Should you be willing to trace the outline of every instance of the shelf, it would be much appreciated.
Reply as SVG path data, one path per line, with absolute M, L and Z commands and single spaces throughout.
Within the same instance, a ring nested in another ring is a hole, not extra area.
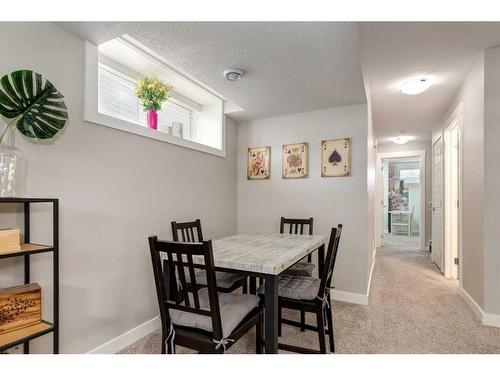
M 20 197 L 1 197 L 0 199 L 0 203 L 39 203 L 43 202 L 50 203 L 56 202 L 59 200 L 56 198 L 40 198 Z
M 50 252 L 54 250 L 52 246 L 43 245 L 39 244 L 25 243 L 27 244 L 21 244 L 21 250 L 6 252 L 0 252 L 0 259 L 5 258 L 20 256 L 27 255 L 42 253 L 46 252 Z
M 51 332 L 54 330 L 53 324 L 45 321 L 34 325 L 16 330 L 8 333 L 0 334 L 0 350 L 4 350 L 21 344 L 30 340 L 41 336 Z

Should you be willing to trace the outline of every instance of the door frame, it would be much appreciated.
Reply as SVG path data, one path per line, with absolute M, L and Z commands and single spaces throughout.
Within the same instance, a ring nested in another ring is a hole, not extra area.
M 425 225 L 426 221 L 426 178 L 426 150 L 414 150 L 410 151 L 403 151 L 393 152 L 377 153 L 377 168 L 382 165 L 382 159 L 394 158 L 419 157 L 420 177 L 420 214 L 419 227 L 420 249 L 423 250 L 427 248 L 425 243 L 426 233 L 426 229 Z M 377 218 L 378 222 L 383 215 L 382 205 L 379 203 L 380 198 L 379 196 L 376 212 Z M 376 191 L 379 192 L 383 191 L 383 180 L 377 177 L 377 187 Z M 382 234 L 380 230 L 383 226 L 378 225 L 377 241 L 381 238 Z
M 443 200 L 445 212 L 449 212 L 450 204 L 454 204 L 450 201 L 449 179 L 449 160 L 448 155 L 450 144 L 449 134 L 454 128 L 458 130 L 458 182 L 458 234 L 457 239 L 459 264 L 458 271 L 458 277 L 460 286 L 462 286 L 463 254 L 463 107 L 461 102 L 449 117 L 445 123 L 445 127 L 442 132 L 444 153 L 445 153 L 444 162 L 444 184 L 443 188 L 444 196 Z M 451 220 L 445 220 L 448 216 L 446 213 L 443 217 L 444 223 L 444 276 L 448 278 L 454 278 L 451 271 L 454 261 L 451 252 L 450 244 L 449 243 L 451 234 L 452 226 Z

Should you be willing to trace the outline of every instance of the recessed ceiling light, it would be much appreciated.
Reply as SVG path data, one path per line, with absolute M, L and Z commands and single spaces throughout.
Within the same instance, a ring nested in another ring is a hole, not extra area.
M 431 85 L 431 84 L 427 78 L 418 78 L 406 82 L 402 84 L 401 88 L 401 92 L 408 95 L 416 95 L 421 93 L 427 90 Z
M 401 136 L 396 137 L 392 139 L 394 143 L 399 144 L 401 145 L 406 143 L 412 139 L 412 137 L 410 136 L 401 135 Z
M 244 75 L 244 71 L 240 69 L 232 68 L 228 69 L 226 69 L 223 73 L 224 77 L 228 80 L 230 81 L 234 81 L 238 80 Z

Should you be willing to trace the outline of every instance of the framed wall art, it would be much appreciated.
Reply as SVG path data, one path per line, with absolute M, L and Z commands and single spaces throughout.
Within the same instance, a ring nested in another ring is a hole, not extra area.
M 297 143 L 291 144 L 283 145 L 282 162 L 282 178 L 285 179 L 304 178 L 308 176 L 308 143 Z
M 323 140 L 321 146 L 321 173 L 322 177 L 328 177 L 351 176 L 351 138 L 343 138 L 339 139 Z
M 248 148 L 247 159 L 248 157 L 247 166 L 247 180 L 262 180 L 270 178 L 270 167 L 271 147 L 269 146 L 264 147 Z

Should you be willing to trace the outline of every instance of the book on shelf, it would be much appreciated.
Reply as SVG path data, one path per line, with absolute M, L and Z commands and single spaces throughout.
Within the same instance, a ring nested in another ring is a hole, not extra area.
M 17 227 L 12 229 L 0 229 L 0 253 L 4 252 L 17 251 L 21 250 L 21 236 L 20 231 Z

